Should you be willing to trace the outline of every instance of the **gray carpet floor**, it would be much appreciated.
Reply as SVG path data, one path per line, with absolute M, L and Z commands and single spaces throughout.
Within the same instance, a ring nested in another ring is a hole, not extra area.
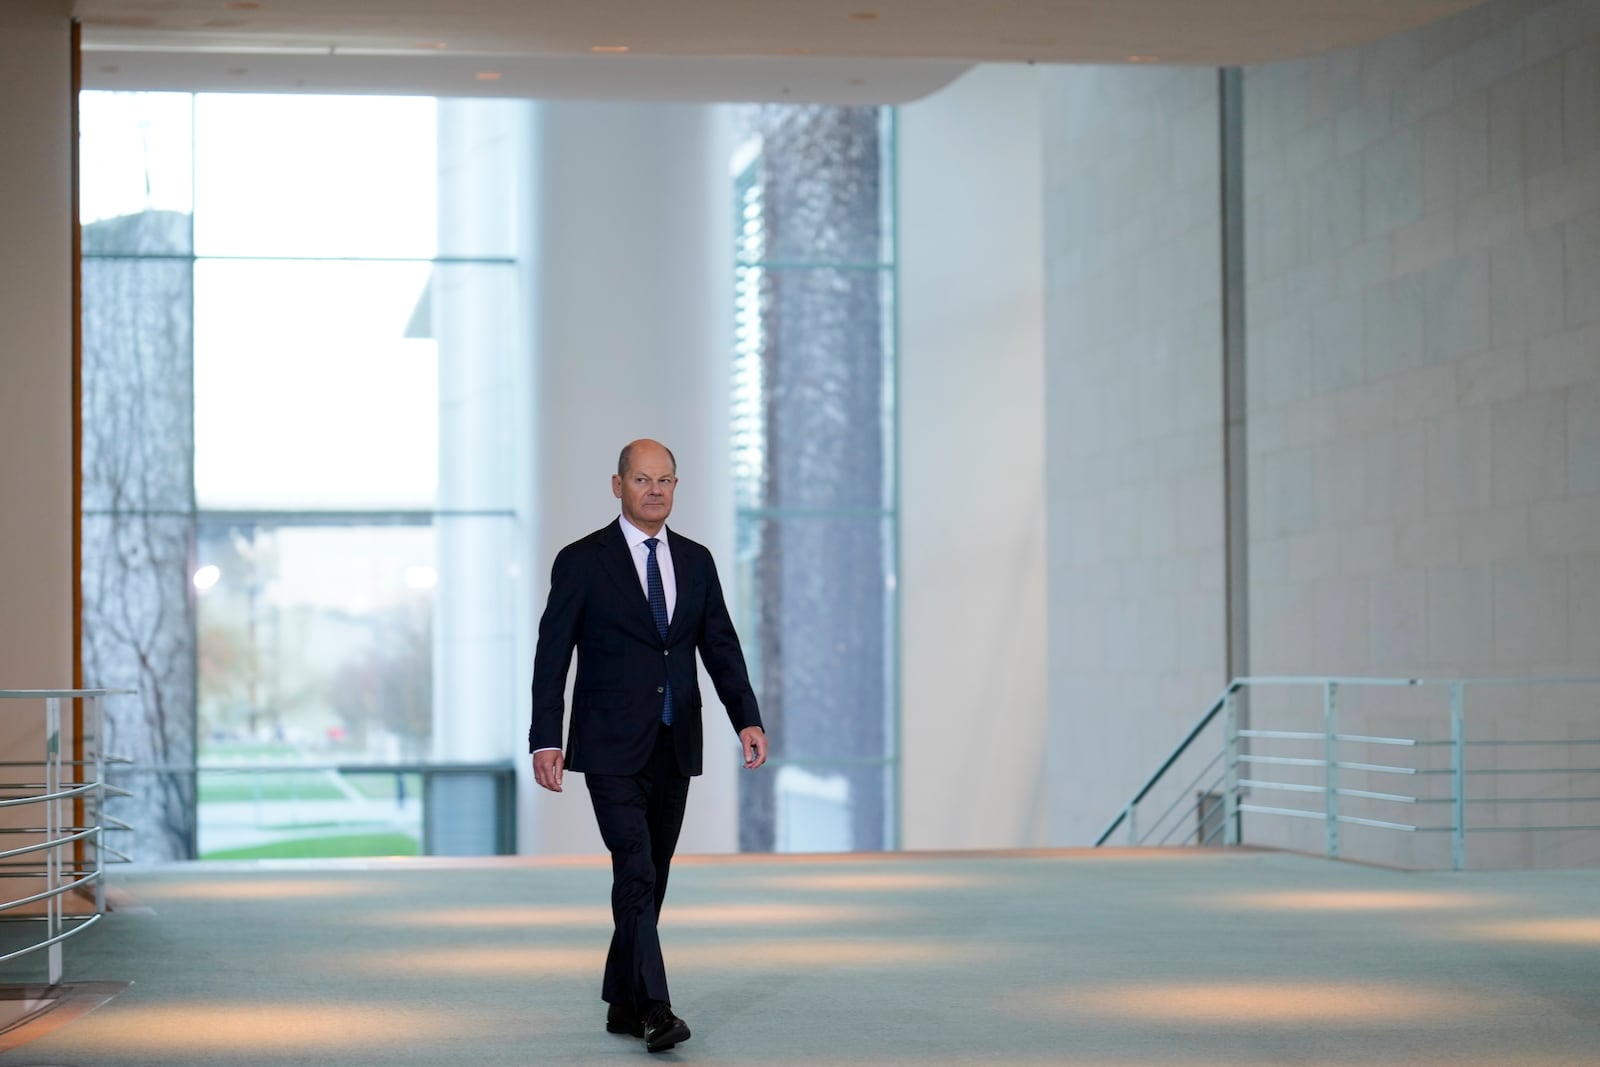
M 523 860 L 181 866 L 116 873 L 117 911 L 67 946 L 67 983 L 131 983 L 99 1008 L 57 1025 L 35 1024 L 26 1043 L 0 1055 L 0 1067 L 203 1067 L 374 1064 L 492 1067 L 541 1064 L 1040 1065 L 1203 1067 L 1274 1064 L 1499 1066 L 1600 1065 L 1600 871 L 1415 873 L 1257 851 L 1105 850 L 998 854 L 689 858 L 675 868 L 662 928 L 676 1007 L 694 1029 L 691 1041 L 652 1058 L 637 1040 L 605 1034 L 598 978 L 609 933 L 607 867 L 595 861 Z M 43 962 L 36 956 L 0 968 L 0 982 L 40 982 Z

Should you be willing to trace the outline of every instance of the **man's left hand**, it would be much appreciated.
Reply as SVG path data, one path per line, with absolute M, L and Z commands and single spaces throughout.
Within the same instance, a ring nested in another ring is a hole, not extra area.
M 739 734 L 744 756 L 744 768 L 752 770 L 759 768 L 766 762 L 768 753 L 767 740 L 761 727 L 752 726 L 741 730 Z

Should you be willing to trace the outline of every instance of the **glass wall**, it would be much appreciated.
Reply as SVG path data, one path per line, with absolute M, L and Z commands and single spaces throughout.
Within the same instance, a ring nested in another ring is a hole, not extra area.
M 896 522 L 894 380 L 893 112 L 885 109 L 771 106 L 746 112 L 747 146 L 736 166 L 735 333 L 733 420 L 742 630 L 750 635 L 752 665 L 774 746 L 776 774 L 744 782 L 741 848 L 789 851 L 877 850 L 897 846 Z
M 511 205 L 518 171 L 510 165 L 524 104 L 389 98 L 85 93 L 83 97 L 85 658 L 92 676 L 140 688 L 109 709 L 109 747 L 135 758 L 121 817 L 135 826 L 137 858 L 414 853 L 424 847 L 428 781 L 439 763 L 492 765 L 512 756 L 510 639 L 513 589 L 512 370 L 520 339 Z

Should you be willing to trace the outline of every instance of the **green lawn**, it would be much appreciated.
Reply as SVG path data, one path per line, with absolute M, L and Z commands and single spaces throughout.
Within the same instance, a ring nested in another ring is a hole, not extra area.
M 207 770 L 199 774 L 199 803 L 264 800 L 341 800 L 346 798 L 321 772 L 294 772 L 250 773 Z
M 342 835 L 281 841 L 247 848 L 220 850 L 206 853 L 199 858 L 209 860 L 287 859 L 381 856 L 413 856 L 421 854 L 418 840 L 404 834 L 389 832 Z
M 261 800 L 344 800 L 347 795 L 335 787 L 323 771 L 236 772 L 209 769 L 199 772 L 199 802 L 235 802 Z M 388 799 L 396 796 L 395 776 L 391 773 L 353 773 L 343 775 L 344 781 L 365 797 L 375 799 Z M 405 774 L 406 795 L 413 798 L 421 796 L 421 775 Z

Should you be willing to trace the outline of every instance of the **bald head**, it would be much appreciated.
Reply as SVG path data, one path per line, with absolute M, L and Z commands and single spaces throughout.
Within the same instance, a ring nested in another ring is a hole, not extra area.
M 667 461 L 675 472 L 676 467 L 675 458 L 670 449 L 659 442 L 651 439 L 639 439 L 629 443 L 623 447 L 619 455 L 617 470 L 618 477 L 626 478 L 631 468 L 636 448 L 647 452 L 657 450 L 665 455 Z
M 664 445 L 650 439 L 641 439 L 629 443 L 620 453 L 617 474 L 613 476 L 613 494 L 620 500 L 623 516 L 635 527 L 652 536 L 658 534 L 670 513 L 677 481 L 675 458 Z

